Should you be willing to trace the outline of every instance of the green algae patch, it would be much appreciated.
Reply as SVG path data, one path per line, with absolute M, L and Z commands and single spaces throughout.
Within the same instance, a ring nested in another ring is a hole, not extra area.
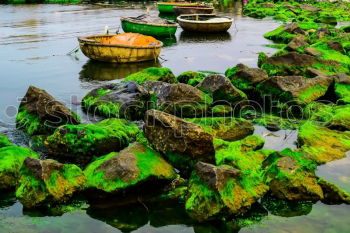
M 0 148 L 8 146 L 12 146 L 13 145 L 12 143 L 5 135 L 1 134 L 0 135 Z
M 87 188 L 91 188 L 100 190 L 109 193 L 117 192 L 138 184 L 153 180 L 155 182 L 160 184 L 162 180 L 170 181 L 177 178 L 177 174 L 170 164 L 169 164 L 154 150 L 137 142 L 132 144 L 127 148 L 119 152 L 113 152 L 107 155 L 98 158 L 88 165 L 84 172 L 87 178 Z
M 340 103 L 350 104 L 350 85 L 348 84 L 346 84 L 336 83 L 334 86 L 335 95 L 339 98 L 338 101 Z
M 274 131 L 283 129 L 284 130 L 288 130 L 286 129 L 293 130 L 298 129 L 299 126 L 301 122 L 301 120 L 293 118 L 290 119 L 277 116 L 272 114 L 266 114 L 268 113 L 264 114 L 263 114 L 259 117 L 253 119 L 253 123 L 258 125 L 263 126 L 270 130 Z
M 93 157 L 120 150 L 127 146 L 130 142 L 134 141 L 136 136 L 139 132 L 138 128 L 135 124 L 129 123 L 123 119 L 118 119 L 112 118 L 103 120 L 96 124 L 65 125 L 57 129 L 51 136 L 47 137 L 45 144 L 49 154 L 57 158 L 66 158 L 75 162 L 88 161 Z
M 285 29 L 285 25 L 282 25 L 277 28 L 271 31 L 264 34 L 264 37 L 267 39 L 269 39 L 276 42 L 282 42 L 287 44 L 288 43 L 296 36 L 295 34 L 288 32 Z
M 312 45 L 311 47 L 314 48 L 322 54 L 323 55 L 317 57 L 323 60 L 331 60 L 336 61 L 345 65 L 350 65 L 350 57 L 346 55 L 345 55 L 339 51 L 334 50 L 330 48 L 329 47 L 326 42 L 321 41 Z
M 170 69 L 166 68 L 161 68 L 151 67 L 130 75 L 126 77 L 123 81 L 123 82 L 130 81 L 134 81 L 140 85 L 147 81 L 161 81 L 169 83 L 173 83 L 176 82 L 175 76 L 174 75 Z
M 215 117 L 231 117 L 233 114 L 234 110 L 231 106 L 225 105 L 216 105 L 212 107 L 210 111 L 210 114 Z
M 318 164 L 323 164 L 327 162 L 344 158 L 347 151 L 350 150 L 350 132 L 348 131 L 342 132 L 328 129 L 308 120 L 306 123 L 300 126 L 298 136 L 298 143 L 300 147 L 302 152 L 307 155 L 312 159 Z
M 29 157 L 38 158 L 38 154 L 31 150 L 31 149 L 14 146 L 8 146 L 0 148 L 0 189 L 9 189 L 17 187 L 19 176 L 20 170 L 25 159 Z
M 315 201 L 323 199 L 324 198 L 322 189 L 318 184 L 315 172 L 317 164 L 302 153 L 288 148 L 280 152 L 272 153 L 263 163 L 265 168 L 266 177 L 266 181 L 269 185 L 272 193 L 281 200 L 298 201 L 304 200 Z
M 242 118 L 220 117 L 207 117 L 205 118 L 187 118 L 186 120 L 193 123 L 200 125 L 205 131 L 213 136 L 213 137 L 225 140 L 232 141 L 239 140 L 244 138 L 254 133 L 254 125 L 249 121 Z
M 25 108 L 21 107 L 20 106 L 16 119 L 16 128 L 23 130 L 25 132 L 30 135 L 36 135 L 34 134 L 42 135 L 49 134 L 54 130 L 47 127 L 46 122 L 42 123 L 41 123 L 39 118 L 37 115 L 29 113 L 28 112 Z
M 16 196 L 26 208 L 30 208 L 67 202 L 75 192 L 83 190 L 86 179 L 81 169 L 77 166 L 73 164 L 62 164 L 52 160 L 25 159 L 22 169 L 21 167 L 19 185 L 16 191 Z
M 252 135 L 238 141 L 230 142 L 219 139 L 214 139 L 214 145 L 216 152 L 215 156 L 216 160 L 216 164 L 220 165 L 223 164 L 229 164 L 235 160 L 237 156 L 240 156 L 251 151 L 257 150 L 262 148 L 265 142 L 261 137 L 254 135 Z
M 202 72 L 186 71 L 177 76 L 176 79 L 178 82 L 187 84 L 192 86 L 196 86 L 197 85 L 206 78 L 206 74 Z

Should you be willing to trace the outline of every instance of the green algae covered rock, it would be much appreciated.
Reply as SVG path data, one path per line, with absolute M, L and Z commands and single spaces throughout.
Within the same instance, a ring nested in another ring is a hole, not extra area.
M 12 143 L 5 135 L 1 134 L 0 135 L 0 148 L 8 146 L 12 146 L 13 145 Z
M 317 201 L 324 198 L 322 188 L 318 185 L 318 181 L 315 172 L 317 166 L 315 162 L 307 157 L 303 153 L 289 149 L 284 149 L 283 151 L 270 154 L 268 158 L 263 162 L 265 169 L 267 180 L 269 184 L 271 192 L 279 199 L 293 201 Z
M 273 76 L 268 80 L 257 85 L 257 89 L 263 99 L 265 95 L 272 98 L 271 99 L 280 101 L 281 102 L 287 102 L 296 104 L 301 105 L 305 105 L 310 103 L 316 100 L 325 95 L 328 89 L 331 85 L 334 79 L 320 76 L 313 78 L 306 78 L 302 76 Z
M 319 178 L 318 180 L 318 184 L 320 185 L 322 189 L 324 194 L 324 198 L 322 201 L 323 203 L 330 204 L 344 204 L 342 203 L 350 204 L 350 193 L 349 193 L 345 191 L 333 184 L 323 179 Z
M 81 121 L 78 116 L 61 103 L 57 101 L 49 94 L 44 90 L 31 86 L 30 86 L 20 104 L 16 120 L 16 127 L 30 135 L 46 135 L 50 134 L 58 127 L 65 124 L 77 124 Z
M 16 196 L 26 208 L 31 208 L 41 206 L 50 205 L 56 203 L 63 203 L 69 200 L 75 192 L 82 191 L 86 181 L 84 174 L 78 166 L 71 164 L 62 164 L 52 160 L 42 160 L 31 158 L 27 158 L 24 162 L 20 172 L 20 176 L 19 185 L 16 191 Z
M 200 125 L 205 131 L 213 136 L 213 137 L 229 141 L 233 141 L 242 139 L 249 135 L 253 134 L 254 130 L 253 124 L 249 121 L 241 118 L 221 117 L 210 118 L 209 116 L 205 118 L 187 118 L 186 120 L 190 122 Z
M 328 129 L 308 120 L 306 123 L 300 126 L 298 136 L 298 143 L 301 149 L 301 151 L 319 164 L 323 164 L 331 161 L 344 158 L 346 154 L 345 154 L 350 148 L 350 132 L 348 131 L 342 132 Z
M 149 92 L 139 85 L 132 81 L 130 82 L 104 85 L 91 91 L 83 98 L 82 103 L 83 107 L 87 112 L 96 113 L 105 117 L 110 117 L 123 118 L 131 120 L 138 120 L 143 118 L 144 114 L 148 107 L 147 103 L 150 99 Z
M 335 79 L 335 83 L 334 88 L 335 94 L 338 98 L 338 103 L 349 104 L 350 102 L 350 76 L 344 73 L 340 73 L 342 74 L 338 74 L 334 75 Z
M 11 189 L 16 187 L 18 183 L 19 176 L 20 170 L 25 159 L 29 157 L 34 158 L 39 158 L 38 154 L 31 150 L 31 149 L 14 146 L 8 146 L 0 148 L 0 189 Z
M 90 161 L 93 156 L 98 156 L 112 152 L 121 150 L 129 144 L 129 142 L 134 141 L 139 131 L 138 127 L 134 124 L 130 123 L 123 119 L 110 118 L 103 120 L 96 124 L 65 125 L 57 129 L 51 136 L 47 137 L 45 144 L 48 151 L 49 155 L 59 159 L 67 159 L 74 162 L 80 162 L 84 163 Z
M 177 175 L 175 171 L 170 164 L 169 164 L 154 150 L 138 142 L 136 142 L 118 153 L 116 151 L 109 154 L 98 158 L 88 165 L 84 172 L 87 178 L 87 188 L 97 189 L 104 192 L 111 193 L 117 192 L 139 184 L 143 184 L 147 182 L 152 182 L 161 186 L 163 181 L 167 181 L 169 182 L 175 179 Z
M 209 114 L 214 117 L 231 117 L 233 115 L 234 111 L 234 110 L 231 106 L 225 105 L 216 105 L 212 107 Z
M 204 79 L 205 79 L 206 75 L 205 73 L 199 72 L 190 71 L 186 71 L 177 76 L 176 79 L 178 82 L 187 84 L 192 86 L 196 86 L 197 85 Z
M 148 110 L 146 113 L 144 128 L 144 133 L 149 142 L 152 143 L 153 147 L 156 151 L 161 152 L 168 161 L 175 167 L 181 170 L 181 172 L 189 172 L 197 161 L 210 162 L 215 162 L 214 154 L 215 154 L 212 135 L 208 133 L 200 126 L 196 124 L 157 110 Z
M 287 129 L 292 130 L 298 129 L 301 120 L 292 118 L 291 119 L 287 118 L 283 118 L 272 114 L 262 114 L 262 115 L 258 117 L 253 119 L 253 123 L 259 125 L 264 126 L 271 131 L 277 131 L 282 129 L 285 130 Z
M 239 64 L 234 67 L 230 68 L 226 70 L 225 74 L 231 81 L 233 85 L 239 89 L 244 91 L 248 91 L 254 89 L 256 85 L 257 84 L 269 78 L 268 77 L 267 73 L 263 70 L 258 68 L 250 68 L 242 64 Z
M 128 76 L 124 79 L 124 82 L 129 81 L 134 81 L 139 84 L 141 85 L 142 84 L 146 81 L 161 81 L 169 83 L 173 83 L 177 81 L 176 80 L 174 75 L 170 69 L 166 68 L 162 68 L 150 67 L 136 73 L 132 74 Z

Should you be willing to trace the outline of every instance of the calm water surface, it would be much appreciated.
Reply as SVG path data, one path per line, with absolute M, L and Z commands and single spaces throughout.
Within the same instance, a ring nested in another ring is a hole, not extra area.
M 46 90 L 56 98 L 69 106 L 85 118 L 79 106 L 79 100 L 90 90 L 104 83 L 123 78 L 129 74 L 151 66 L 168 67 L 176 74 L 189 70 L 200 71 L 212 71 L 224 73 L 226 69 L 240 63 L 252 66 L 256 66 L 258 52 L 273 53 L 273 49 L 264 46 L 272 43 L 261 36 L 278 26 L 278 22 L 270 20 L 257 20 L 241 16 L 241 4 L 224 1 L 216 8 L 221 14 L 235 17 L 235 24 L 227 33 L 215 36 L 198 36 L 186 33 L 178 29 L 175 39 L 163 41 L 168 46 L 162 49 L 160 61 L 140 64 L 122 65 L 113 65 L 89 61 L 80 51 L 70 56 L 66 55 L 78 45 L 76 36 L 103 33 L 105 25 L 109 26 L 111 32 L 121 31 L 119 16 L 136 16 L 146 12 L 146 6 L 151 7 L 151 15 L 158 14 L 153 4 L 138 4 L 134 3 L 123 6 L 105 7 L 90 5 L 0 5 L 0 131 L 6 134 L 19 145 L 28 145 L 24 135 L 13 128 L 17 105 L 30 84 Z M 105 211 L 97 211 L 85 204 L 73 211 L 63 214 L 23 210 L 22 205 L 15 200 L 12 194 L 2 193 L 0 197 L 0 232 L 123 232 L 202 232 L 333 232 L 350 232 L 348 225 L 350 207 L 345 205 L 329 206 L 321 203 L 309 204 L 308 210 L 303 212 L 293 211 L 281 214 L 277 211 L 268 212 L 259 204 L 252 211 L 260 213 L 251 226 L 240 229 L 230 221 L 218 223 L 199 224 L 191 223 L 180 204 L 165 206 L 150 206 L 146 209 L 142 204 L 130 207 Z M 319 175 L 333 181 L 350 192 L 349 158 L 319 167 Z M 263 128 L 257 128 L 255 133 L 268 139 L 265 148 L 274 149 L 282 149 L 286 147 L 294 147 L 297 132 L 283 131 L 272 133 Z

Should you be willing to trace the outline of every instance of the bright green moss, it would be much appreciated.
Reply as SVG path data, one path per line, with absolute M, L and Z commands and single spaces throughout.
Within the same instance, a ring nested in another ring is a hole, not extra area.
M 17 185 L 19 177 L 19 172 L 25 159 L 29 157 L 35 158 L 39 157 L 35 152 L 27 148 L 23 148 L 15 146 L 8 146 L 0 148 L 0 189 L 6 189 L 13 188 Z
M 331 60 L 339 62 L 345 65 L 349 65 L 350 63 L 350 57 L 347 56 L 338 51 L 330 49 L 327 44 L 328 43 L 323 42 L 319 42 L 314 44 L 310 47 L 312 47 L 318 50 L 322 55 L 323 56 L 317 57 L 324 60 Z
M 0 148 L 8 146 L 12 146 L 13 145 L 10 141 L 5 135 L 1 134 L 0 135 Z
M 344 103 L 346 104 L 350 103 L 350 85 L 346 84 L 344 84 L 336 83 L 334 87 L 335 89 L 335 93 L 338 98 L 339 98 L 338 102 L 340 103 Z
M 176 77 L 176 79 L 178 82 L 187 84 L 192 86 L 196 86 L 198 84 L 203 80 L 204 80 L 206 76 L 205 73 L 199 72 L 187 71 L 180 74 L 180 75 Z
M 47 138 L 45 143 L 50 153 L 58 155 L 64 155 L 73 156 L 78 154 L 88 156 L 88 157 L 100 155 L 105 152 L 109 152 L 124 148 L 130 142 L 135 140 L 135 138 L 139 131 L 138 127 L 134 124 L 129 124 L 125 119 L 121 119 L 109 118 L 111 119 L 106 119 L 96 124 L 65 125 L 58 128 L 52 135 Z
M 267 40 L 268 39 L 278 42 L 289 43 L 296 35 L 285 31 L 285 25 L 282 25 L 277 28 L 271 31 L 264 34 L 264 36 Z
M 45 125 L 45 123 L 40 123 L 40 121 L 39 117 L 33 114 L 28 113 L 25 108 L 20 108 L 17 115 L 16 121 L 16 125 L 17 129 L 23 130 L 25 132 L 30 135 L 41 134 L 48 134 L 48 129 Z
M 161 81 L 171 83 L 177 82 L 174 75 L 170 69 L 166 68 L 161 68 L 151 67 L 145 69 L 141 71 L 130 75 L 126 77 L 123 81 L 123 82 L 130 81 L 134 81 L 139 84 L 141 85 L 142 84 L 146 81 Z
M 142 146 L 141 150 L 137 147 L 140 147 L 140 144 L 133 144 L 124 150 L 128 150 L 128 156 L 133 157 L 137 159 L 136 165 L 139 170 L 137 176 L 132 180 L 126 181 L 119 177 L 111 179 L 105 177 L 104 171 L 100 169 L 100 166 L 107 161 L 119 155 L 118 153 L 114 152 L 104 156 L 98 158 L 90 164 L 87 167 L 84 172 L 87 178 L 87 188 L 94 188 L 108 192 L 112 192 L 127 188 L 131 186 L 135 185 L 140 182 L 143 182 L 150 178 L 154 177 L 161 180 L 166 179 L 170 180 L 175 179 L 177 175 L 171 166 L 161 157 L 159 153 L 146 146 Z
M 263 114 L 263 115 L 253 120 L 253 123 L 256 124 L 267 127 L 268 128 L 273 128 L 277 130 L 282 129 L 286 130 L 287 129 L 294 130 L 298 128 L 301 121 L 302 120 L 294 119 L 289 119 L 280 117 L 270 114 Z

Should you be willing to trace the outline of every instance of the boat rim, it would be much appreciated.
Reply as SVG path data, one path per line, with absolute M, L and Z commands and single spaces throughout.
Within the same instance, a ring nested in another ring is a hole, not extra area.
M 173 2 L 158 2 L 157 5 L 168 5 L 172 6 L 170 5 L 179 6 L 194 6 L 199 4 L 195 3 L 189 3 Z
M 177 27 L 180 26 L 176 23 L 170 24 L 156 24 L 152 23 L 140 22 L 137 20 L 131 18 L 133 17 L 129 17 L 121 16 L 120 19 L 122 21 L 124 21 L 140 24 L 153 26 L 166 27 Z
M 177 21 L 179 22 L 183 22 L 199 24 L 216 24 L 227 23 L 231 22 L 232 23 L 234 21 L 233 18 L 232 18 L 225 16 L 217 16 L 214 14 L 185 14 L 177 17 Z M 181 17 L 192 16 L 197 16 L 195 15 L 202 16 L 213 16 L 219 18 L 224 18 L 228 20 L 229 21 L 223 22 L 210 22 L 202 21 L 190 20 L 184 19 Z
M 78 37 L 79 44 L 80 43 L 85 43 L 91 45 L 95 45 L 103 47 L 113 47 L 134 48 L 153 49 L 157 48 L 161 48 L 163 45 L 163 43 L 161 41 L 157 40 L 158 42 L 158 44 L 154 46 L 140 46 L 132 45 L 114 44 L 104 44 L 92 39 L 88 39 L 91 37 L 111 37 L 119 34 L 112 35 L 98 34 L 95 35 L 85 36 Z M 142 35 L 141 33 L 140 35 Z
M 174 9 L 185 8 L 189 8 L 204 9 L 214 9 L 214 7 L 206 6 L 174 6 Z

